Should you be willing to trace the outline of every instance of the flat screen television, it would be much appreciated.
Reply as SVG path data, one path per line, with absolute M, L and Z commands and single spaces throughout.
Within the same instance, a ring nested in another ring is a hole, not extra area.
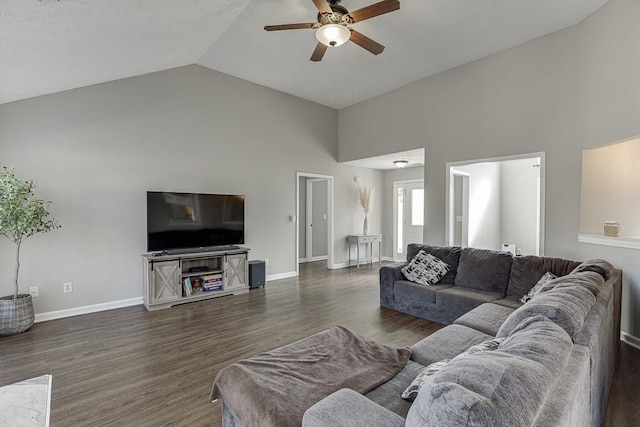
M 164 251 L 244 244 L 244 195 L 199 194 L 193 193 L 159 192 L 148 191 L 147 196 L 147 251 Z

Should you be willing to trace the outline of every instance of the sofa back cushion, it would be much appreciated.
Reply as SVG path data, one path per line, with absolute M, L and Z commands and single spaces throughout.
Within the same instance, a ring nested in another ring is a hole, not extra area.
M 606 261 L 601 259 L 593 259 L 582 263 L 575 268 L 571 273 L 575 273 L 587 271 L 591 271 L 600 274 L 604 280 L 608 280 L 611 276 L 614 270 L 613 265 Z
M 418 394 L 407 416 L 407 426 L 431 426 L 492 425 L 509 426 L 532 425 L 540 409 L 567 363 L 573 347 L 571 339 L 561 328 L 542 316 L 525 319 L 494 351 L 477 353 L 453 359 L 449 364 L 427 380 Z
M 562 328 L 573 338 L 581 329 L 596 300 L 595 296 L 590 290 L 578 283 L 571 283 L 570 279 L 565 279 L 564 283 L 558 284 L 552 289 L 537 295 L 527 303 L 512 313 L 501 326 L 496 336 L 503 337 L 508 335 L 523 321 L 528 318 L 540 315 L 547 317 Z
M 451 267 L 447 274 L 437 283 L 442 284 L 454 284 L 456 273 L 458 267 L 461 250 L 461 247 L 445 247 L 417 244 L 409 244 L 407 248 L 407 261 L 410 262 L 418 253 L 421 250 L 438 258 Z
M 513 296 L 519 299 L 523 297 L 540 279 L 546 272 L 550 272 L 556 276 L 560 277 L 568 274 L 580 264 L 579 262 L 558 258 L 531 256 L 521 256 L 513 258 L 509 282 L 506 294 L 508 296 Z
M 507 252 L 500 252 L 491 250 L 471 248 L 467 247 L 462 249 L 454 284 L 457 286 L 461 286 L 485 291 L 500 292 L 504 293 L 508 286 L 513 258 L 511 254 Z

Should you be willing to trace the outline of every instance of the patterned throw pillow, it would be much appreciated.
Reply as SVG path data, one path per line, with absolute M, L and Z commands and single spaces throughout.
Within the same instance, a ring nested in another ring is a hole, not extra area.
M 421 371 L 411 383 L 407 389 L 402 393 L 401 398 L 413 402 L 422 386 L 424 385 L 428 378 L 438 372 L 450 363 L 451 359 L 446 359 L 439 361 L 435 362 L 429 365 Z
M 505 337 L 488 340 L 473 346 L 451 359 L 446 359 L 432 363 L 422 370 L 401 395 L 402 398 L 409 401 L 414 401 L 418 393 L 429 377 L 435 374 L 444 368 L 453 360 L 480 352 L 496 350 L 505 339 Z
M 429 286 L 434 284 L 441 280 L 446 274 L 450 270 L 450 266 L 438 258 L 430 254 L 423 250 L 420 250 L 416 256 L 412 259 L 410 263 L 401 270 L 405 277 L 411 281 L 424 285 Z
M 520 299 L 521 303 L 526 303 L 532 299 L 539 291 L 542 287 L 551 281 L 557 278 L 557 276 L 550 272 L 546 272 L 539 280 L 529 291 L 529 292 Z

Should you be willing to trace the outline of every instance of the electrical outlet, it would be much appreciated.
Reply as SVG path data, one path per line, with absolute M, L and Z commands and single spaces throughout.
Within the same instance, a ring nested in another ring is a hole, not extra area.
M 267 258 L 264 259 L 265 265 L 265 266 L 269 264 L 269 259 Z
M 29 287 L 29 293 L 32 297 L 33 298 L 37 298 L 39 295 L 39 287 Z
M 65 282 L 67 283 L 63 283 L 63 287 L 64 293 L 70 293 L 73 291 L 73 287 L 72 282 Z

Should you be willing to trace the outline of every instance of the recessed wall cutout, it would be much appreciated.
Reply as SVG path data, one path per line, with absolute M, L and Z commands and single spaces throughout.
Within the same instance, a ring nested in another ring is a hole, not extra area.
M 640 135 L 629 139 L 589 149 L 583 150 L 582 165 L 582 177 L 580 223 L 580 242 L 610 244 L 616 246 L 629 246 L 623 242 L 637 240 L 640 248 Z M 597 238 L 602 238 L 608 242 L 589 241 Z

